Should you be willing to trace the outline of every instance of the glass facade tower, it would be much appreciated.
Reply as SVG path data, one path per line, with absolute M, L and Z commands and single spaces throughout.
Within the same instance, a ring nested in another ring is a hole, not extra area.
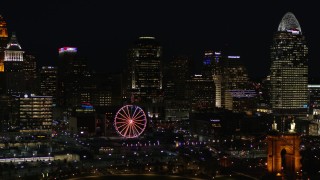
M 128 66 L 129 72 L 129 79 L 128 77 L 129 85 L 129 92 L 136 97 L 141 98 L 142 101 L 148 101 L 152 100 L 153 101 L 161 95 L 162 87 L 162 74 L 161 59 L 162 49 L 158 42 L 156 41 L 154 37 L 140 37 L 135 43 L 133 47 L 129 51 Z
M 308 59 L 308 50 L 305 38 L 302 33 L 299 23 L 292 13 L 288 12 L 283 17 L 277 31 L 274 36 L 271 48 L 271 72 L 270 76 L 271 88 L 271 106 L 274 113 L 281 115 L 301 115 L 307 113 L 308 93 L 308 67 L 307 63 Z

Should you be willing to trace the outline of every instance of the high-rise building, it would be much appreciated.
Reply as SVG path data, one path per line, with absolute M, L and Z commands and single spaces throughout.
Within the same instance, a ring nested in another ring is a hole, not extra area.
M 242 63 L 239 55 L 231 55 L 225 54 L 220 51 L 213 51 L 205 51 L 204 56 L 202 73 L 205 78 L 212 79 L 215 84 L 215 107 L 221 108 L 222 107 L 231 110 L 233 109 L 232 94 L 229 92 L 232 90 L 239 90 L 239 91 L 247 89 L 248 81 L 248 74 L 245 67 Z
M 190 69 L 189 65 L 190 61 L 189 57 L 185 56 L 175 56 L 171 62 L 164 68 L 164 116 L 164 120 L 162 124 L 163 129 L 164 128 L 183 129 L 187 129 L 187 125 L 189 117 L 189 102 L 186 96 L 186 90 L 187 80 L 190 75 Z
M 77 54 L 77 48 L 75 47 L 61 47 L 63 48 L 59 48 L 58 53 L 59 51 L 59 56 L 57 66 L 58 64 L 58 74 L 57 78 L 58 82 L 57 91 L 58 93 L 57 98 L 57 104 L 63 107 L 67 107 L 69 105 L 67 97 L 68 98 L 70 98 L 70 94 L 72 90 L 72 82 L 71 78 L 72 72 L 72 63 L 75 59 Z
M 215 109 L 215 84 L 213 79 L 207 78 L 201 75 L 195 74 L 197 75 L 192 76 L 190 80 L 187 81 L 187 84 L 186 88 L 187 92 L 187 96 L 189 100 L 189 104 L 191 105 L 191 111 Z
M 0 16 L 0 72 L 4 72 L 4 52 L 6 48 L 8 41 L 8 32 L 7 30 L 6 23 L 1 15 Z
M 183 100 L 185 99 L 185 91 L 186 81 L 189 77 L 189 67 L 190 59 L 186 56 L 176 56 L 178 57 L 174 57 L 173 61 L 171 61 L 165 70 L 164 79 L 165 84 L 164 95 L 166 99 Z
M 210 50 L 209 51 L 205 51 L 204 56 L 203 67 L 202 74 L 206 77 L 211 79 L 211 77 L 214 81 L 216 89 L 215 88 L 216 95 L 215 100 L 216 98 L 215 106 L 219 108 L 224 104 L 223 101 L 223 95 L 224 87 L 222 83 L 223 83 L 222 73 L 224 72 L 223 63 L 222 65 L 223 62 L 222 57 L 223 59 L 222 53 L 219 51 L 213 52 L 215 51 Z
M 223 72 L 223 67 L 222 63 L 223 63 L 222 59 L 223 57 L 221 51 L 216 51 L 208 50 L 204 52 L 203 69 L 203 75 L 210 78 L 214 75 L 221 75 Z
M 36 79 L 37 75 L 36 77 L 36 58 L 32 55 L 25 55 L 24 65 L 24 69 L 26 78 L 26 80 L 35 79 Z
M 91 80 L 90 81 L 91 75 L 88 69 L 85 59 L 79 57 L 77 53 L 77 47 L 65 47 L 59 48 L 58 71 L 58 86 L 57 90 L 58 94 L 57 101 L 59 106 L 67 108 L 68 107 L 72 107 L 80 105 L 82 99 L 90 100 L 89 93 L 83 90 L 88 86 L 90 86 Z
M 13 111 L 12 118 L 14 123 L 12 123 L 12 127 L 16 127 L 19 132 L 34 133 L 39 134 L 47 134 L 50 138 L 52 127 L 52 122 L 53 118 L 52 113 L 52 105 L 53 105 L 51 96 L 38 96 L 31 94 L 23 94 L 14 96 L 13 105 Z
M 52 66 L 43 66 L 40 71 L 40 94 L 46 96 L 52 96 L 54 101 L 57 95 L 57 68 Z
M 242 63 L 239 55 L 228 55 L 223 57 L 223 64 L 222 85 L 222 95 L 223 99 L 222 103 L 225 108 L 229 110 L 232 110 L 237 111 L 238 107 L 243 105 L 241 103 L 237 105 L 236 106 L 237 103 L 233 100 L 236 100 L 233 95 L 232 90 L 238 91 L 242 91 L 248 89 L 249 80 L 247 71 L 245 67 Z
M 247 89 L 248 87 L 249 80 L 248 75 L 246 68 L 243 64 L 240 58 L 242 58 L 238 55 L 228 55 L 224 57 L 224 68 L 223 77 L 224 75 L 226 89 L 230 90 L 241 89 Z
M 139 37 L 139 39 L 134 43 L 133 47 L 129 50 L 128 59 L 128 97 L 134 96 L 142 102 L 147 102 L 156 101 L 162 97 L 162 64 L 161 59 L 162 53 L 162 49 L 161 47 L 154 37 Z
M 26 91 L 32 93 L 36 93 L 37 95 L 39 91 L 38 86 L 39 88 L 37 81 L 37 67 L 36 58 L 32 55 L 28 54 L 24 56 L 24 69 L 26 84 Z
M 290 12 L 288 12 L 283 17 L 279 25 L 278 30 L 274 35 L 273 42 L 271 48 L 271 72 L 270 76 L 271 92 L 271 105 L 273 113 L 281 115 L 300 115 L 300 117 L 307 114 L 308 94 L 308 67 L 307 63 L 308 59 L 308 50 L 305 38 L 302 34 L 302 31 L 299 23 L 294 15 Z
M 4 63 L 5 71 L 4 69 L 5 74 L 6 84 L 6 89 L 8 94 L 18 94 L 23 93 L 26 89 L 25 75 L 24 68 L 24 52 L 21 47 L 17 40 L 16 35 L 13 33 L 9 42 L 5 50 L 5 56 Z

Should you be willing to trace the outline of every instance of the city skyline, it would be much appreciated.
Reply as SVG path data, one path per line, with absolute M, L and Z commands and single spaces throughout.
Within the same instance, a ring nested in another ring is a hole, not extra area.
M 243 2 L 202 2 L 165 2 L 159 1 L 105 2 L 77 0 L 39 2 L 11 0 L 0 4 L 0 29 L 0 179 L 82 179 L 114 177 L 120 179 L 125 175 L 134 179 L 173 179 L 320 179 L 320 80 L 318 56 L 318 31 L 314 27 L 316 6 L 293 1 Z
M 284 14 L 289 11 L 295 14 L 301 25 L 309 47 L 309 77 L 314 77 L 320 74 L 315 70 L 320 56 L 316 49 L 319 36 L 316 29 L 311 27 L 314 18 L 311 5 L 302 5 L 293 1 L 287 2 L 273 2 L 257 4 L 234 2 L 230 5 L 226 3 L 186 3 L 182 4 L 175 2 L 170 4 L 165 2 L 157 3 L 135 2 L 127 2 L 125 6 L 118 2 L 113 2 L 107 5 L 103 5 L 99 2 L 85 3 L 81 1 L 71 1 L 63 2 L 58 1 L 45 3 L 9 1 L 3 3 L 0 14 L 5 18 L 10 34 L 15 31 L 23 49 L 35 55 L 40 65 L 52 65 L 58 56 L 58 48 L 65 46 L 73 46 L 78 47 L 80 53 L 87 58 L 90 66 L 97 71 L 114 72 L 120 72 L 125 69 L 128 50 L 139 36 L 155 36 L 163 48 L 163 60 L 167 62 L 172 61 L 174 55 L 188 55 L 196 66 L 198 71 L 203 58 L 204 51 L 209 50 L 218 51 L 228 49 L 235 54 L 241 55 L 242 60 L 247 68 L 250 78 L 261 78 L 268 75 L 271 62 L 270 57 L 270 49 L 273 35 Z

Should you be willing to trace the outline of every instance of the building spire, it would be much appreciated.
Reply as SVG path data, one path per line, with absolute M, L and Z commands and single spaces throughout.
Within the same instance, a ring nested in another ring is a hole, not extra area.
M 285 31 L 283 32 L 289 31 L 291 32 L 293 30 L 298 30 L 302 35 L 302 31 L 299 23 L 294 14 L 290 12 L 287 12 L 283 17 L 278 27 L 278 31 Z
M 12 34 L 8 44 L 7 45 L 6 49 L 11 50 L 20 50 L 22 49 L 19 43 L 18 42 L 15 32 L 12 32 Z

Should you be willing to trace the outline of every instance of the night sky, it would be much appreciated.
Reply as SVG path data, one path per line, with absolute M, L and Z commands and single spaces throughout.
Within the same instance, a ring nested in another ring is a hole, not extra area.
M 163 47 L 165 61 L 170 61 L 174 55 L 189 55 L 198 68 L 202 60 L 204 50 L 219 50 L 226 47 L 240 55 L 248 69 L 249 76 L 256 79 L 267 75 L 270 67 L 269 51 L 273 36 L 284 14 L 289 11 L 294 13 L 300 23 L 303 33 L 306 37 L 310 53 L 309 70 L 310 77 L 320 77 L 320 71 L 317 70 L 320 64 L 320 37 L 318 27 L 319 18 L 317 14 L 318 6 L 314 4 L 303 4 L 307 1 L 282 1 L 279 5 L 279 1 L 254 1 L 250 2 L 236 1 L 172 1 L 157 0 L 141 1 L 136 0 L 130 1 L 74 0 L 56 0 L 46 1 L 32 0 L 26 1 L 10 0 L 0 2 L 0 13 L 6 20 L 9 32 L 15 31 L 20 43 L 25 50 L 37 57 L 40 65 L 53 65 L 58 55 L 57 48 L 64 46 L 77 46 L 80 54 L 87 58 L 90 66 L 97 71 L 112 72 L 121 72 L 125 67 L 127 49 L 140 36 L 155 36 Z

